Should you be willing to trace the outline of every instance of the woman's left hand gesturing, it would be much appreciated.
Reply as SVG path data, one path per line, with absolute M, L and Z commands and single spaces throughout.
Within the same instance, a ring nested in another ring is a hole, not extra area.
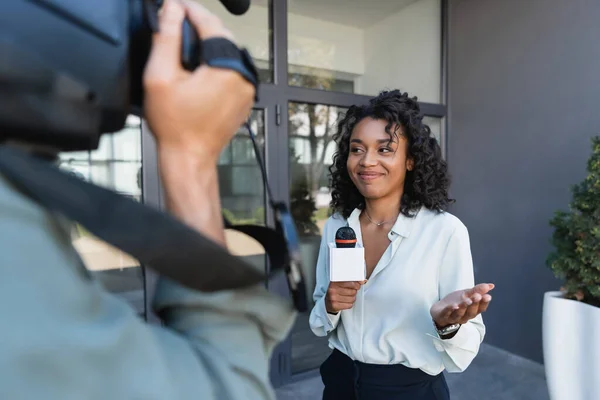
M 432 306 L 430 310 L 431 316 L 438 327 L 440 328 L 454 324 L 464 324 L 479 314 L 486 310 L 491 300 L 491 296 L 487 293 L 492 290 L 495 285 L 483 283 L 469 289 L 455 291 L 449 294 Z

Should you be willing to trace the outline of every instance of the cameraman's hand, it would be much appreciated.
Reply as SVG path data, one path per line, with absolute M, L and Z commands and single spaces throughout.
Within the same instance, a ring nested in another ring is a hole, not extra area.
M 213 37 L 225 37 L 232 40 L 232 35 L 217 17 L 198 4 L 190 1 L 183 3 L 179 0 L 165 0 L 159 19 L 160 31 L 154 35 L 152 48 L 144 75 L 145 99 L 145 116 L 157 141 L 160 172 L 164 187 L 167 208 L 183 222 L 196 229 L 217 243 L 226 246 L 222 217 L 216 165 L 221 152 L 247 117 L 252 107 L 255 93 L 254 87 L 235 71 L 202 66 L 192 72 L 185 70 L 181 65 L 182 23 L 186 14 L 202 39 Z
M 159 20 L 160 31 L 153 36 L 153 45 L 144 76 L 145 96 L 145 115 L 161 152 L 174 152 L 181 156 L 192 157 L 209 167 L 215 165 L 222 150 L 248 116 L 254 101 L 254 87 L 235 71 L 208 67 L 204 65 L 192 72 L 185 70 L 181 65 L 181 41 L 182 23 L 186 14 L 202 40 L 211 37 L 225 37 L 233 41 L 233 34 L 223 26 L 221 20 L 199 4 L 191 1 L 165 0 Z

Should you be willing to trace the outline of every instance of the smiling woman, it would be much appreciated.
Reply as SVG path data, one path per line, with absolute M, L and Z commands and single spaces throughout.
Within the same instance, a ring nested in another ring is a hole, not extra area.
M 383 92 L 366 107 L 351 107 L 339 124 L 334 140 L 338 143 L 339 149 L 335 156 L 332 171 L 332 207 L 347 219 L 355 208 L 363 208 L 368 194 L 363 195 L 360 190 L 361 184 L 356 179 L 357 167 L 364 173 L 377 170 L 371 165 L 377 166 L 378 170 L 391 173 L 394 181 L 385 186 L 400 192 L 400 210 L 406 217 L 423 206 L 437 210 L 445 210 L 452 200 L 447 197 L 450 181 L 447 171 L 447 165 L 441 154 L 441 149 L 429 126 L 423 123 L 423 117 L 417 100 L 397 91 Z M 372 157 L 370 151 L 365 157 L 366 147 L 357 143 L 375 139 L 377 146 L 370 146 L 374 152 Z M 404 168 L 397 168 L 404 164 Z
M 327 337 L 333 351 L 320 370 L 325 387 L 323 399 L 378 399 L 449 400 L 449 391 L 442 371 L 463 372 L 477 353 L 485 332 L 481 313 L 486 310 L 491 300 L 492 283 L 475 286 L 468 231 L 459 219 L 445 211 L 452 200 L 448 197 L 449 179 L 439 144 L 425 123 L 417 100 L 395 89 L 382 92 L 366 105 L 352 106 L 340 122 L 334 137 L 337 147 L 332 168 L 332 215 L 325 224 L 317 266 L 313 308 L 309 323 L 316 336 Z M 352 228 L 365 253 L 366 282 L 334 282 L 329 280 L 327 243 L 333 242 L 337 230 L 345 226 Z

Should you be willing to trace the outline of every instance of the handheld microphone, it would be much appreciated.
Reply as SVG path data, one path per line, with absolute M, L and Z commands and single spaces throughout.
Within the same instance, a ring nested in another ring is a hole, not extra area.
M 334 282 L 339 281 L 364 281 L 366 273 L 364 257 L 364 248 L 358 243 L 355 231 L 351 227 L 344 226 L 337 230 L 334 243 L 329 242 L 329 265 L 330 281 Z
M 335 237 L 336 248 L 352 248 L 356 247 L 357 240 L 356 235 L 353 229 L 349 227 L 342 227 L 337 230 Z

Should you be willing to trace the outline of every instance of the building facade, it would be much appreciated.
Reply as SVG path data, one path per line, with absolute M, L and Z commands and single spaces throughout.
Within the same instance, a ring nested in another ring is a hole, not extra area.
M 600 31 L 600 2 L 588 0 L 506 0 L 449 1 L 448 70 L 448 113 L 447 154 L 450 170 L 454 177 L 453 196 L 458 200 L 453 210 L 470 230 L 477 280 L 496 282 L 493 303 L 485 317 L 488 330 L 486 342 L 539 362 L 543 361 L 541 336 L 543 292 L 558 289 L 561 284 L 544 264 L 551 249 L 549 220 L 557 209 L 566 210 L 571 197 L 570 186 L 584 179 L 587 160 L 591 153 L 591 137 L 600 134 L 599 76 L 600 49 L 596 44 Z
M 544 265 L 550 231 L 547 223 L 555 209 L 567 206 L 569 185 L 583 176 L 589 141 L 600 115 L 594 110 L 600 52 L 593 46 L 600 6 L 591 0 L 531 0 L 526 2 L 515 0 L 254 0 L 248 13 L 237 17 L 229 15 L 217 0 L 202 0 L 203 4 L 219 15 L 256 60 L 263 83 L 251 118 L 275 197 L 289 203 L 300 232 L 307 277 L 312 285 L 321 230 L 326 219 L 329 195 L 327 174 L 334 150 L 332 138 L 338 119 L 350 105 L 363 103 L 382 89 L 399 89 L 419 98 L 427 122 L 441 144 L 453 175 L 452 196 L 458 200 L 452 211 L 465 222 L 471 234 L 477 281 L 496 282 L 493 304 L 484 317 L 488 327 L 487 343 L 541 362 L 541 308 L 543 292 L 560 286 Z M 157 208 L 163 208 L 155 145 L 143 119 L 132 116 L 123 132 L 103 137 L 98 151 L 64 154 L 62 167 L 91 181 L 114 189 Z M 221 156 L 219 164 L 221 198 L 225 213 L 232 221 L 272 225 L 273 221 L 249 133 L 242 128 Z M 73 242 L 90 268 L 108 288 L 130 302 L 144 318 L 157 323 L 149 308 L 156 276 L 130 257 L 106 245 L 81 230 L 74 233 Z M 272 382 L 277 386 L 315 373 L 329 352 L 325 338 L 317 338 L 308 329 L 308 315 L 300 315 L 290 337 L 277 348 L 272 360 Z M 230 251 L 267 269 L 263 250 L 245 236 L 228 233 Z M 277 279 L 264 283 L 273 291 L 287 297 L 286 282 Z

